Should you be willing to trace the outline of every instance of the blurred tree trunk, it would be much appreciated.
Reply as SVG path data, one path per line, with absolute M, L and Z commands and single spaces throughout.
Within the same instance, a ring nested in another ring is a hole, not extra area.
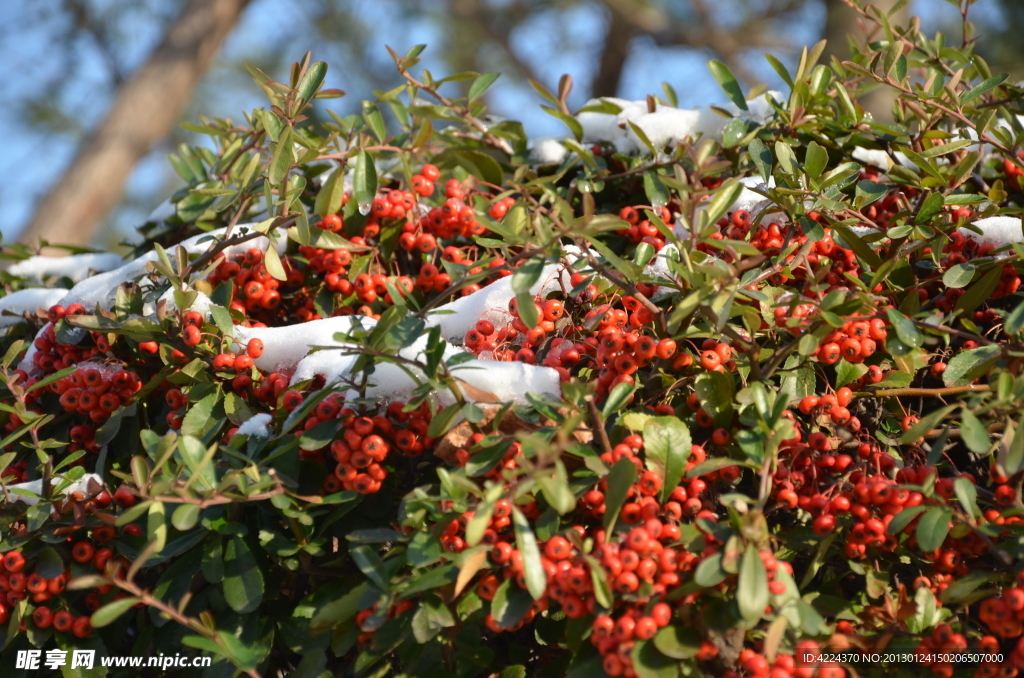
M 57 244 L 83 245 L 92 242 L 94 232 L 121 197 L 126 179 L 135 165 L 154 144 L 170 132 L 221 44 L 250 0 L 188 0 L 147 61 L 121 88 L 103 122 L 83 143 L 71 165 L 39 203 L 31 221 L 20 237 L 21 242 L 37 243 L 41 238 Z
M 842 61 L 850 59 L 849 36 L 859 41 L 864 39 L 863 21 L 856 11 L 851 8 L 842 0 L 825 0 L 827 13 L 824 39 L 828 41 L 825 52 L 825 57 L 835 56 Z M 859 98 L 859 103 L 879 122 L 890 123 L 894 121 L 892 110 L 895 99 L 895 90 L 885 86 L 881 86 Z M 862 6 L 873 5 L 887 14 L 895 5 L 898 0 L 862 0 Z M 894 26 L 905 26 L 909 18 L 908 9 L 904 7 L 890 17 L 890 21 Z

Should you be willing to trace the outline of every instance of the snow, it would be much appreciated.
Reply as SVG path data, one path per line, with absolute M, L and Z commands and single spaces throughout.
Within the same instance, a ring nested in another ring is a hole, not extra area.
M 892 158 L 894 156 L 899 165 L 912 170 L 916 172 L 920 172 L 920 167 L 906 156 L 903 152 L 897 151 L 891 156 L 886 152 L 882 150 L 872 149 L 868 149 L 861 147 L 856 147 L 851 154 L 852 159 L 875 166 L 886 172 L 893 163 Z M 947 164 L 948 160 L 941 158 L 936 159 L 937 164 Z
M 990 244 L 997 248 L 1014 243 L 1024 242 L 1024 229 L 1022 229 L 1022 220 L 1018 218 L 1005 216 L 994 216 L 975 221 L 971 224 L 981 229 L 984 234 L 979 234 L 969 229 L 962 227 L 959 231 L 965 236 L 973 239 L 980 244 Z
M 113 305 L 117 288 L 124 282 L 139 280 L 147 273 L 146 265 L 159 259 L 156 251 L 152 251 L 116 269 L 90 277 L 78 283 L 59 302 L 65 306 L 75 303 L 80 303 L 90 311 L 98 304 L 105 310 L 109 310 Z M 179 244 L 190 254 L 201 254 L 207 251 L 212 243 L 211 237 L 222 237 L 227 228 L 221 228 L 186 239 Z M 269 244 L 269 240 L 265 238 L 258 238 L 224 249 L 225 255 L 240 254 L 252 247 L 257 247 L 265 251 Z M 243 233 L 255 224 L 242 224 L 235 227 L 235 234 Z M 283 252 L 287 243 L 286 238 L 281 237 L 275 247 L 279 252 Z M 168 255 L 173 257 L 173 251 L 168 250 Z
M 585 106 L 599 106 L 603 102 L 610 103 L 621 109 L 618 114 L 585 111 L 578 114 L 577 119 L 584 131 L 583 141 L 589 143 L 607 142 L 613 144 L 619 153 L 646 153 L 648 149 L 628 123 L 631 122 L 641 129 L 656 148 L 660 151 L 688 138 L 719 138 L 729 119 L 709 108 L 681 109 L 657 104 L 654 112 L 649 111 L 647 101 L 631 101 L 615 98 L 591 99 Z M 781 93 L 772 91 L 747 101 L 748 111 L 742 111 L 733 104 L 721 107 L 736 117 L 759 125 L 768 122 L 776 114 L 767 100 L 767 95 L 779 102 L 783 98 Z
M 88 253 L 61 257 L 34 256 L 16 263 L 6 269 L 10 274 L 38 282 L 43 282 L 47 277 L 54 276 L 69 277 L 73 282 L 78 282 L 88 277 L 92 271 L 105 272 L 122 266 L 125 262 L 121 256 L 111 253 Z
M 559 139 L 551 137 L 534 139 L 530 141 L 529 146 L 531 153 L 531 159 L 539 165 L 558 165 L 562 163 L 568 153 L 566 147 L 561 143 Z
M 174 288 L 167 290 L 156 303 L 146 303 L 143 307 L 143 315 L 150 315 L 155 314 L 157 305 L 162 301 L 166 303 L 165 312 L 174 312 L 180 310 L 190 310 L 201 313 L 206 319 L 210 319 L 210 309 L 213 305 L 212 300 L 203 292 L 196 290 L 196 296 L 190 305 L 188 309 L 178 309 L 174 294 Z
M 95 481 L 98 485 L 103 486 L 103 477 L 95 473 L 88 473 L 81 478 L 71 483 L 63 490 L 63 494 L 68 495 L 75 492 L 86 494 L 89 490 L 90 481 Z M 7 486 L 7 491 L 20 490 L 38 495 L 42 493 L 42 479 Z M 21 501 L 29 505 L 35 505 L 39 503 L 39 498 L 21 495 L 10 492 L 12 501 Z M 51 486 L 56 486 L 63 482 L 64 478 L 58 475 L 50 478 Z M 0 500 L 4 496 L 0 494 Z
M 497 326 L 507 325 L 510 320 L 509 303 L 516 295 L 511 286 L 512 276 L 507 276 L 499 279 L 478 291 L 438 307 L 428 316 L 427 323 L 428 327 L 439 326 L 444 338 L 461 341 L 464 336 L 480 319 L 488 319 Z M 533 295 L 541 295 L 560 289 L 559 276 L 567 289 L 571 289 L 570 275 L 561 264 L 550 264 L 544 267 L 538 281 L 530 288 L 529 293 Z M 575 258 L 570 254 L 570 261 Z
M 516 361 L 502 362 L 471 360 L 451 368 L 452 375 L 472 386 L 495 396 L 501 402 L 524 402 L 526 392 L 559 399 L 561 392 L 559 372 L 552 368 L 535 366 Z M 474 400 L 467 394 L 467 399 Z
M 8 327 L 24 321 L 23 314 L 27 312 L 33 314 L 39 309 L 48 309 L 59 301 L 65 293 L 65 289 L 31 288 L 13 292 L 0 299 L 0 327 Z M 12 313 L 18 315 L 6 315 Z
M 255 364 L 260 370 L 271 371 L 293 370 L 305 358 L 312 348 L 320 346 L 340 347 L 346 345 L 333 337 L 338 333 L 348 333 L 359 327 L 369 330 L 376 326 L 376 321 L 362 316 L 336 316 L 283 327 L 253 328 L 239 325 L 234 327 L 234 334 L 237 343 L 233 350 L 241 352 L 251 339 L 258 338 L 264 343 L 263 355 L 253 360 Z
M 253 416 L 241 424 L 235 434 L 237 435 L 256 436 L 266 438 L 270 437 L 269 423 L 273 420 L 272 414 L 261 413 Z

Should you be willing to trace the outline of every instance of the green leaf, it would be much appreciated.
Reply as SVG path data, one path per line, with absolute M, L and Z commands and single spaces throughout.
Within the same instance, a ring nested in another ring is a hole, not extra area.
M 532 257 L 520 265 L 512 275 L 511 286 L 513 290 L 517 295 L 529 293 L 531 288 L 538 282 L 543 272 L 545 263 L 543 255 L 539 257 Z
M 935 427 L 951 412 L 957 407 L 954 405 L 948 405 L 946 407 L 933 411 L 921 419 L 909 429 L 901 434 L 900 438 L 900 442 L 904 444 L 910 443 L 924 436 Z
M 535 600 L 539 600 L 544 595 L 547 584 L 547 575 L 542 565 L 540 551 L 534 534 L 529 523 L 518 507 L 513 507 L 513 523 L 518 548 L 523 557 L 524 575 L 526 581 L 527 589 Z
M 868 180 L 862 180 L 857 183 L 855 194 L 855 203 L 858 208 L 866 206 L 876 201 L 881 198 L 888 192 L 888 185 Z
M 651 154 L 656 156 L 659 153 L 660 149 L 655 146 L 641 127 L 630 120 L 626 120 L 628 125 L 632 131 L 643 144 L 650 152 Z
M 344 173 L 341 168 L 337 168 L 330 175 L 323 184 L 317 196 L 314 206 L 314 213 L 322 217 L 332 214 L 337 214 L 341 211 L 344 192 Z
M 889 534 L 897 534 L 913 521 L 912 520 L 929 508 L 923 504 L 909 508 L 906 508 L 894 515 L 887 529 Z
M 675 661 L 659 652 L 653 641 L 649 640 L 637 641 L 632 653 L 633 667 L 638 678 L 677 678 L 679 670 Z
M 637 470 L 631 459 L 621 458 L 611 469 L 607 477 L 608 490 L 605 494 L 605 512 L 603 520 L 606 533 L 611 534 L 619 513 L 634 482 L 637 474 Z
M 842 358 L 836 366 L 836 387 L 839 388 L 848 384 L 866 374 L 868 370 L 867 366 L 860 363 L 850 363 Z
M 954 488 L 957 497 L 966 514 L 973 517 L 977 518 L 981 516 L 981 512 L 977 504 L 977 488 L 967 477 L 959 477 L 954 480 Z
M 702 640 L 695 629 L 673 624 L 671 624 L 659 630 L 653 641 L 655 645 L 661 653 L 669 657 L 680 660 L 691 659 L 696 656 L 701 646 Z
M 931 552 L 939 548 L 943 543 L 950 529 L 949 522 L 952 516 L 951 510 L 943 507 L 935 507 L 928 510 L 920 519 L 915 533 L 919 548 L 924 552 Z
M 520 293 L 515 296 L 520 318 L 528 328 L 533 329 L 539 322 L 539 318 L 536 306 L 532 295 L 528 293 Z
M 413 634 L 417 642 L 422 644 L 428 642 L 438 635 L 443 629 L 454 626 L 456 622 L 451 612 L 441 599 L 434 595 L 425 598 L 414 615 L 411 623 Z
M 620 383 L 613 387 L 609 393 L 602 408 L 603 417 L 606 419 L 626 405 L 630 400 L 636 388 L 636 384 L 624 383 Z
M 491 603 L 491 614 L 496 624 L 503 629 L 510 629 L 518 624 L 525 616 L 533 604 L 533 600 L 528 592 L 518 587 L 512 578 L 504 581 L 499 587 Z
M 966 407 L 964 407 L 961 414 L 961 437 L 965 445 L 973 452 L 980 454 L 986 454 L 991 446 L 991 441 L 986 429 L 980 420 Z
M 749 143 L 748 152 L 752 161 L 757 169 L 762 181 L 767 185 L 768 179 L 771 174 L 773 161 L 771 152 L 763 142 L 756 138 Z
M 780 139 L 776 141 L 774 145 L 775 155 L 779 165 L 783 172 L 791 175 L 795 173 L 796 169 L 796 159 L 791 147 Z
M 497 72 L 492 72 L 478 76 L 471 85 L 468 94 L 468 101 L 471 102 L 482 96 L 499 77 L 501 74 Z
M 165 507 L 162 502 L 154 502 L 150 504 L 147 516 L 147 536 L 150 541 L 156 544 L 154 553 L 160 553 L 166 544 L 167 538 L 167 529 L 166 522 Z
M 1002 275 L 1002 266 L 996 266 L 990 270 L 976 283 L 970 286 L 956 304 L 955 311 L 965 316 L 970 314 L 980 306 L 988 301 L 998 285 Z
M 737 601 L 741 616 L 748 621 L 758 621 L 764 614 L 765 608 L 768 604 L 769 598 L 767 571 L 756 547 L 750 543 L 743 555 L 739 573 L 737 588 Z
M 1005 81 L 1009 77 L 1007 73 L 1003 73 L 985 80 L 981 83 L 970 90 L 960 98 L 960 105 L 965 107 L 967 103 L 995 88 Z
M 975 271 L 975 267 L 969 263 L 961 263 L 955 265 L 947 270 L 943 276 L 943 282 L 947 287 L 954 288 L 962 288 L 968 285 L 973 278 Z
M 324 81 L 328 68 L 326 62 L 316 62 L 311 64 L 299 82 L 297 88 L 297 92 L 300 98 L 307 102 L 312 100 Z
M 703 224 L 711 224 L 716 222 L 719 218 L 723 216 L 736 201 L 740 194 L 744 190 L 744 186 L 734 179 L 730 179 L 717 190 L 702 217 Z
M 941 193 L 931 193 L 923 202 L 920 209 L 914 217 L 914 224 L 920 224 L 925 223 L 941 211 L 945 204 L 945 200 Z
M 727 578 L 728 574 L 722 567 L 722 553 L 716 553 L 701 561 L 694 573 L 694 583 L 701 587 L 708 588 L 716 586 Z
M 923 343 L 924 338 L 923 335 L 909 318 L 894 308 L 887 308 L 887 315 L 896 332 L 897 335 L 902 342 L 911 347 L 920 347 Z
M 357 156 L 353 177 L 353 190 L 354 196 L 359 206 L 369 206 L 375 197 L 377 189 L 377 178 L 376 169 L 372 158 L 368 152 L 361 150 Z
M 828 164 L 828 154 L 826 150 L 815 142 L 811 141 L 807 147 L 804 166 L 805 170 L 810 177 L 817 179 Z
M 695 379 L 695 389 L 706 412 L 714 419 L 716 426 L 727 427 L 731 422 L 733 411 L 733 400 L 735 389 L 732 373 L 704 371 Z
M 141 600 L 136 597 L 128 597 L 116 600 L 100 608 L 91 615 L 90 622 L 94 628 L 101 628 L 111 624 Z
M 60 556 L 52 547 L 46 546 L 36 555 L 35 564 L 35 572 L 47 579 L 52 579 L 62 574 L 64 570 L 64 564 Z
M 287 281 L 287 275 L 285 271 L 279 255 L 272 243 L 267 249 L 264 256 L 264 263 L 268 272 L 274 278 L 280 281 Z
M 667 205 L 671 198 L 670 192 L 656 172 L 652 171 L 644 172 L 643 179 L 645 193 L 652 207 L 659 208 Z
M 961 352 L 951 359 L 942 375 L 944 384 L 948 387 L 966 385 L 985 373 L 1001 356 L 1002 350 L 999 345 L 990 345 Z
M 181 504 L 172 512 L 171 522 L 175 529 L 182 531 L 186 531 L 190 530 L 197 524 L 200 512 L 200 508 L 198 504 Z
M 643 428 L 644 448 L 647 462 L 649 467 L 660 474 L 663 479 L 660 501 L 664 503 L 683 477 L 686 465 L 691 453 L 691 438 L 689 430 L 685 423 L 676 417 L 658 417 L 647 420 Z
M 386 571 L 382 562 L 376 552 L 366 545 L 360 545 L 350 549 L 350 554 L 353 561 L 360 570 L 366 575 L 368 579 L 382 591 L 386 592 L 389 591 L 388 578 Z
M 234 611 L 240 614 L 252 612 L 257 609 L 262 601 L 264 590 L 264 576 L 245 541 L 237 536 L 228 539 L 224 554 L 224 577 L 222 583 L 225 600 Z
M 453 421 L 461 409 L 461 405 L 456 403 L 446 407 L 431 419 L 427 433 L 429 437 L 436 438 L 441 436 L 449 430 Z
M 387 132 L 385 123 L 382 115 L 376 105 L 372 102 L 363 100 L 362 105 L 362 116 L 367 125 L 382 144 L 387 137 Z
M 547 106 L 542 105 L 541 110 L 563 122 L 571 131 L 578 142 L 583 138 L 583 129 L 581 125 L 575 117 L 568 115 L 557 109 Z
M 793 86 L 793 82 L 792 77 L 783 63 L 776 57 L 770 54 L 764 54 L 765 58 L 780 77 L 791 89 Z
M 276 186 L 282 183 L 287 175 L 294 161 L 294 149 L 292 139 L 292 131 L 290 127 L 286 127 L 282 133 L 279 141 L 276 145 L 268 169 L 268 178 L 271 184 Z
M 963 576 L 955 578 L 946 589 L 941 592 L 940 598 L 943 603 L 948 605 L 962 602 L 973 592 L 980 586 L 992 580 L 996 576 L 994 572 L 987 572 L 983 570 L 974 570 Z
M 709 60 L 708 65 L 709 69 L 729 98 L 739 109 L 744 111 L 748 110 L 747 103 L 737 80 L 728 67 L 720 61 L 716 60 Z
M 1004 325 L 1004 332 L 1009 335 L 1015 335 L 1021 332 L 1024 327 L 1024 302 L 1020 302 L 1015 308 L 1006 318 Z
M 190 407 L 184 418 L 181 429 L 182 435 L 202 437 L 212 426 L 214 422 L 212 416 L 213 411 L 222 396 L 219 390 L 215 390 Z

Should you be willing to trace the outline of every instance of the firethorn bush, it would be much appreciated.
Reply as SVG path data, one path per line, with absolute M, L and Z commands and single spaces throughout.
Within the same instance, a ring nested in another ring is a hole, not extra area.
M 170 158 L 187 185 L 146 225 L 131 261 L 87 252 L 54 261 L 7 246 L 0 380 L 2 490 L 0 605 L 5 676 L 20 648 L 94 648 L 102 655 L 205 654 L 214 659 L 204 676 L 678 676 L 1015 676 L 1024 665 L 1024 504 L 1022 232 L 1021 89 L 992 74 L 971 48 L 890 24 L 870 8 L 863 18 L 878 29 L 850 62 L 818 63 L 824 44 L 804 50 L 795 73 L 770 60 L 791 91 L 744 93 L 722 63 L 709 64 L 732 103 L 719 109 L 681 110 L 671 89 L 644 102 L 601 100 L 570 112 L 567 76 L 555 92 L 535 87 L 568 132 L 566 139 L 528 140 L 517 122 L 486 123 L 480 98 L 497 75 L 414 73 L 422 46 L 394 59 L 406 84 L 362 104 L 362 115 L 321 117 L 311 102 L 341 94 L 322 88 L 327 65 L 302 60 L 283 84 L 250 69 L 271 103 L 237 121 L 207 120 L 185 127 L 213 139 Z M 895 94 L 894 125 L 876 123 L 857 103 L 857 94 L 878 86 Z

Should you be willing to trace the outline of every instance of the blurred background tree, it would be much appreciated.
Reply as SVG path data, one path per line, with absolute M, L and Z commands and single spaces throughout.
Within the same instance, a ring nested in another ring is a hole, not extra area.
M 424 66 L 436 73 L 500 71 L 504 77 L 487 95 L 493 114 L 522 119 L 530 135 L 561 134 L 561 124 L 542 113 L 528 78 L 553 88 L 562 73 L 572 73 L 577 84 L 569 103 L 578 107 L 594 95 L 637 99 L 660 91 L 663 80 L 676 89 L 681 107 L 722 102 L 723 96 L 704 65 L 709 58 L 723 59 L 746 86 L 783 84 L 762 57 L 770 51 L 792 68 L 802 46 L 828 37 L 828 53 L 847 59 L 849 35 L 863 35 L 855 12 L 838 0 L 37 0 L 30 3 L 0 3 L 0 116 L 7 134 L 0 158 L 0 203 L 5 207 L 0 225 L 4 238 L 49 239 L 59 242 L 113 247 L 181 184 L 164 157 L 190 135 L 175 123 L 201 115 L 240 118 L 243 111 L 264 103 L 242 64 L 249 62 L 284 80 L 288 64 L 308 49 L 331 65 L 327 86 L 347 90 L 347 98 L 327 103 L 342 114 L 357 110 L 360 100 L 399 84 L 385 43 L 402 52 L 417 43 L 429 44 Z M 963 5 L 970 5 L 970 19 L 978 24 L 977 50 L 997 70 L 1024 79 L 1020 33 L 1024 28 L 1024 4 L 1019 0 L 914 0 L 898 9 L 898 17 L 920 16 L 925 29 L 959 36 Z M 878 118 L 887 118 L 889 103 L 884 97 L 866 102 Z M 898 0 L 870 0 L 888 12 Z

